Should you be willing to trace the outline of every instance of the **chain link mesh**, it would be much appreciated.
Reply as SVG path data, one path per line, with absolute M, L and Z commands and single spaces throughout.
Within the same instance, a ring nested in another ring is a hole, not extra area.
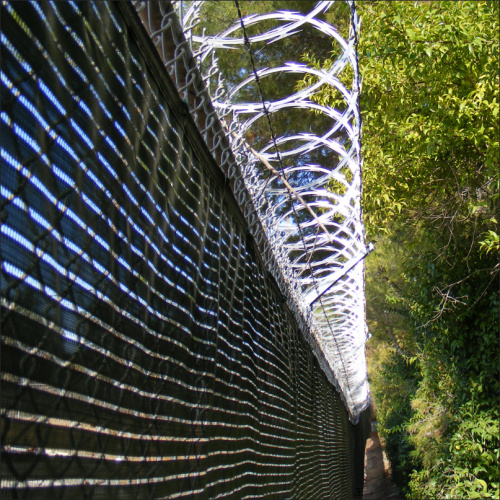
M 275 275 L 269 271 L 273 258 L 264 233 L 254 238 L 260 221 L 250 226 L 239 208 L 247 196 L 227 139 L 205 92 L 199 75 L 172 24 L 162 24 L 162 39 L 172 52 L 175 78 L 170 78 L 130 3 L 118 2 L 3 2 L 1 7 L 2 85 L 1 267 L 2 345 L 1 359 L 2 495 L 20 498 L 353 498 L 362 483 L 361 446 L 367 429 L 353 425 L 339 395 L 317 363 L 321 356 L 287 304 Z M 157 8 L 172 9 L 167 2 Z

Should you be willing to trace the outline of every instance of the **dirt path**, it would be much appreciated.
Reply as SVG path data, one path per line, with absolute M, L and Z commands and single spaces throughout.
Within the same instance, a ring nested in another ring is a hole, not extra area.
M 375 425 L 375 420 L 372 420 L 372 433 L 367 441 L 365 453 L 365 477 L 363 495 L 363 500 L 403 500 L 404 497 L 397 486 L 392 481 L 390 471 L 390 465 L 383 451 Z

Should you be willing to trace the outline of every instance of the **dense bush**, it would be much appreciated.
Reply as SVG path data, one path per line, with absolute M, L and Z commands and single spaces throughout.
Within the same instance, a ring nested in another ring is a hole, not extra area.
M 498 377 L 498 302 L 497 281 L 491 281 L 491 272 L 477 273 L 459 285 L 454 296 L 463 298 L 449 310 L 442 311 L 440 295 L 433 297 L 433 284 L 443 279 L 449 271 L 447 264 L 427 266 L 427 273 L 423 264 L 429 261 L 429 254 L 423 254 L 413 261 L 403 274 L 405 283 L 388 289 L 384 299 L 394 315 L 405 313 L 405 329 L 398 329 L 395 334 L 407 351 L 403 355 L 388 346 L 381 335 L 380 324 L 373 320 L 373 326 L 379 329 L 373 349 L 384 351 L 385 361 L 372 361 L 372 389 L 377 403 L 381 434 L 385 437 L 387 454 L 393 466 L 394 476 L 410 498 L 479 498 L 498 497 L 498 447 L 499 422 L 498 401 L 499 388 Z M 482 264 L 494 268 L 494 262 L 483 259 Z M 368 294 L 374 293 L 372 281 L 368 280 Z
M 498 261 L 498 98 L 498 2 L 362 2 L 357 3 L 364 27 L 359 44 L 361 71 L 364 77 L 362 101 L 364 124 L 364 198 L 365 220 L 369 236 L 376 239 L 378 252 L 367 258 L 367 293 L 369 325 L 374 338 L 368 348 L 372 391 L 377 405 L 380 429 L 395 477 L 409 498 L 499 498 L 499 444 Z
M 366 282 L 368 325 L 373 336 L 367 348 L 371 386 L 381 430 L 394 475 L 409 498 L 499 498 L 498 450 L 499 356 L 498 348 L 499 312 L 498 214 L 499 210 L 499 1 L 445 1 L 389 2 L 363 0 L 355 3 L 362 23 L 358 47 L 360 70 L 363 82 L 361 95 L 364 217 L 368 238 L 376 241 L 376 251 L 366 259 Z M 343 105 L 339 91 L 323 86 L 312 98 L 321 104 L 336 107 Z M 331 60 L 307 54 L 303 58 L 318 67 L 330 68 L 338 52 L 333 51 Z M 348 86 L 354 74 L 348 70 L 338 77 Z

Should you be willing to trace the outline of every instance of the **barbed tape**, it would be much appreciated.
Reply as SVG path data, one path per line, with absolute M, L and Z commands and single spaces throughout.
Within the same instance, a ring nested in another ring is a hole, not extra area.
M 339 390 L 354 422 L 368 404 L 368 386 L 364 348 L 367 335 L 365 316 L 364 278 L 362 259 L 370 250 L 365 244 L 361 210 L 361 178 L 359 94 L 360 86 L 356 48 L 359 22 L 353 1 L 347 1 L 351 11 L 349 38 L 345 40 L 333 26 L 318 18 L 332 7 L 333 1 L 319 2 L 309 14 L 281 11 L 243 17 L 218 35 L 199 35 L 194 32 L 200 24 L 203 11 L 209 1 L 172 2 L 176 13 L 175 22 L 171 10 L 165 8 L 165 2 L 136 2 L 135 5 L 159 50 L 163 50 L 164 61 L 196 121 L 199 117 L 207 91 L 239 168 L 225 163 L 222 154 L 221 166 L 233 183 L 232 188 L 257 242 L 271 254 L 270 259 L 263 250 L 264 261 L 287 297 L 289 305 L 309 331 L 324 357 L 323 370 L 333 372 L 333 381 Z M 229 86 L 219 68 L 217 55 L 219 51 L 245 47 L 250 54 L 254 44 L 261 42 L 272 44 L 299 33 L 306 25 L 329 37 L 342 51 L 328 69 L 319 69 L 294 61 L 274 67 L 257 68 Z M 259 121 L 291 109 L 320 113 L 331 121 L 331 126 L 321 136 L 307 131 L 274 137 L 274 130 L 270 130 L 271 139 L 262 149 L 254 148 L 247 140 L 248 134 Z M 259 102 L 241 102 L 240 93 L 246 87 L 282 72 L 312 79 L 309 85 L 283 98 L 262 95 Z M 340 111 L 310 99 L 324 85 L 335 87 L 345 102 L 345 109 Z M 304 164 L 297 159 L 320 148 L 331 151 L 339 159 L 335 165 Z M 175 40 L 174 58 L 165 53 L 165 35 L 172 22 L 181 23 L 184 39 Z M 250 36 L 241 32 L 250 27 L 257 27 L 268 20 L 279 25 Z M 189 77 L 193 71 L 193 57 L 206 88 L 195 87 Z M 353 75 L 350 87 L 342 82 L 341 76 L 350 67 Z M 290 178 L 299 173 L 309 174 L 307 183 L 296 183 Z M 177 68 L 181 59 L 188 70 L 182 79 Z M 206 136 L 211 127 L 207 120 L 198 127 Z M 331 187 L 332 179 L 344 188 L 336 192 Z M 194 93 L 197 106 L 193 106 L 188 99 L 189 92 Z M 151 21 L 154 8 L 157 16 L 156 25 Z

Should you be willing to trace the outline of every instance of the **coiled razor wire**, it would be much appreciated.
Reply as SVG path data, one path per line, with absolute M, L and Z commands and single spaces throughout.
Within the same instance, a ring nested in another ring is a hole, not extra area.
M 367 336 L 365 309 L 363 258 L 371 250 L 365 244 L 361 210 L 361 177 L 359 97 L 360 83 L 357 59 L 357 34 L 360 24 L 353 1 L 347 1 L 350 11 L 349 35 L 345 40 L 336 28 L 322 19 L 335 2 L 321 1 L 308 13 L 281 11 L 235 17 L 230 26 L 216 34 L 207 35 L 206 10 L 215 7 L 211 1 L 173 2 L 185 37 L 175 48 L 175 58 L 192 54 L 202 74 L 217 114 L 227 134 L 241 170 L 242 183 L 236 184 L 236 198 L 243 200 L 237 189 L 245 189 L 252 195 L 241 206 L 256 237 L 255 214 L 265 232 L 273 258 L 266 263 L 287 297 L 289 305 L 311 333 L 326 360 L 323 367 L 342 394 L 354 422 L 368 403 L 368 386 L 364 348 Z M 272 44 L 281 44 L 286 38 L 298 39 L 305 28 L 325 35 L 339 55 L 327 69 L 289 60 L 270 67 L 259 65 L 261 59 L 267 64 L 277 61 L 260 57 Z M 175 75 L 175 68 L 165 51 L 164 29 L 173 22 L 172 14 L 150 2 L 137 2 L 136 6 L 171 72 Z M 282 115 L 298 109 L 304 114 L 314 113 L 330 123 L 317 134 L 314 129 L 301 130 L 297 122 L 293 123 L 278 137 L 272 124 L 275 115 Z M 261 84 L 284 74 L 309 82 L 286 97 L 266 94 Z M 342 110 L 317 103 L 312 97 L 325 86 L 335 89 L 346 103 Z M 219 60 L 223 51 L 230 51 L 242 70 L 233 72 L 229 83 L 220 67 Z M 249 138 L 261 135 L 263 121 L 268 128 L 267 141 L 256 146 Z M 308 157 L 319 152 L 328 159 L 324 164 L 308 162 Z M 252 2 L 243 2 L 244 10 L 252 11 Z M 253 100 L 246 100 L 249 88 L 254 88 Z M 231 170 L 228 177 L 236 179 L 236 170 Z M 232 2 L 224 2 L 230 9 Z

